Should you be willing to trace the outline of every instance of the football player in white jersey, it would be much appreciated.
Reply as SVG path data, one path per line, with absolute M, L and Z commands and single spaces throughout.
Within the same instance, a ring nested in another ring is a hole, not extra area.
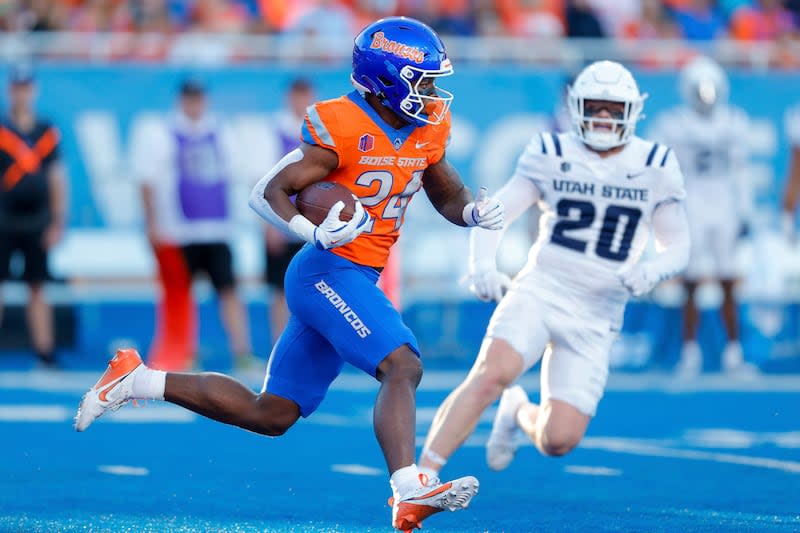
M 603 61 L 591 64 L 580 73 L 569 90 L 568 105 L 572 122 L 571 133 L 535 135 L 518 161 L 514 174 L 497 195 L 504 202 L 507 216 L 514 220 L 536 202 L 542 210 L 539 237 L 531 249 L 527 263 L 512 282 L 496 268 L 495 258 L 501 236 L 485 231 L 471 232 L 469 265 L 473 291 L 482 299 L 500 301 L 492 317 L 479 354 L 467 378 L 448 397 L 437 412 L 419 462 L 425 475 L 436 475 L 450 456 L 474 429 L 483 410 L 502 396 L 486 450 L 489 467 L 500 471 L 510 463 L 515 451 L 514 435 L 520 427 L 544 455 L 559 456 L 570 452 L 581 440 L 601 398 L 607 380 L 610 348 L 620 329 L 627 298 L 647 293 L 660 281 L 681 272 L 689 258 L 689 230 L 682 204 L 685 194 L 679 163 L 670 148 L 634 136 L 645 98 L 630 72 L 618 63 Z M 521 386 L 512 386 L 516 379 L 542 359 L 540 405 L 530 402 Z M 658 251 L 651 260 L 639 262 L 653 228 Z
M 690 260 L 683 278 L 686 291 L 684 310 L 684 343 L 676 370 L 682 377 L 692 377 L 701 373 L 703 356 L 697 338 L 699 314 L 694 295 L 701 281 L 718 282 L 724 292 L 721 313 L 728 340 L 721 357 L 721 367 L 725 372 L 752 373 L 756 367 L 745 362 L 740 342 L 735 288 L 737 277 L 736 245 L 746 225 L 749 210 L 742 191 L 749 152 L 744 132 L 749 131 L 748 118 L 742 110 L 727 104 L 728 84 L 727 76 L 719 65 L 707 57 L 699 56 L 686 65 L 680 75 L 679 87 L 685 104 L 665 111 L 656 118 L 650 137 L 671 146 L 676 154 L 686 178 L 687 199 L 686 206 L 691 235 Z

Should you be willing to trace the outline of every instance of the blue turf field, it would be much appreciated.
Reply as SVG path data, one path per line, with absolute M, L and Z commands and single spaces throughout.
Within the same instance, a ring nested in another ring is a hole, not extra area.
M 0 531 L 154 531 L 389 532 L 390 510 L 385 502 L 389 489 L 382 459 L 371 428 L 371 407 L 376 388 L 366 377 L 345 374 L 314 416 L 301 422 L 280 439 L 269 439 L 205 420 L 168 404 L 150 403 L 142 407 L 127 406 L 78 435 L 69 424 L 83 388 L 96 380 L 97 373 L 0 372 L 0 428 L 4 449 L 0 478 Z M 489 412 L 473 437 L 446 468 L 444 475 L 474 474 L 481 480 L 481 490 L 469 510 L 432 516 L 423 531 L 564 532 L 739 532 L 800 532 L 800 377 L 772 377 L 748 384 L 710 377 L 691 386 L 676 386 L 665 378 L 612 376 L 610 388 L 582 446 L 564 459 L 543 458 L 530 445 L 522 449 L 509 470 L 496 474 L 485 467 L 483 446 L 493 413 Z M 424 436 L 436 407 L 463 372 L 428 372 L 419 395 L 418 443 Z M 528 375 L 524 383 L 532 384 L 536 375 Z

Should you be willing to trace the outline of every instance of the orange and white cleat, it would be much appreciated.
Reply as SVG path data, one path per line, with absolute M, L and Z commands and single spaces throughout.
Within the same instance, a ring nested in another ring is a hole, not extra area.
M 388 502 L 392 507 L 393 527 L 405 533 L 409 533 L 416 529 L 421 529 L 423 520 L 434 514 L 443 511 L 455 511 L 467 508 L 472 498 L 477 494 L 479 487 L 479 481 L 474 476 L 467 476 L 443 483 L 436 479 L 427 480 L 422 474 L 420 478 L 423 483 L 417 490 L 396 502 L 391 497 Z
M 105 372 L 93 387 L 91 387 L 83 397 L 74 420 L 74 427 L 76 431 L 81 432 L 87 429 L 95 420 L 108 411 L 115 411 L 131 399 L 132 386 L 136 373 L 147 367 L 145 367 L 139 354 L 135 349 L 119 349 L 109 363 Z

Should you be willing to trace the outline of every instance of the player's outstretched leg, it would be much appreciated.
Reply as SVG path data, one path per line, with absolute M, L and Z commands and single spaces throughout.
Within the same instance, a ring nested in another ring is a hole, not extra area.
M 116 410 L 132 399 L 143 399 L 164 400 L 183 407 L 208 418 L 268 436 L 283 435 L 300 417 L 300 409 L 297 403 L 286 398 L 265 392 L 257 394 L 243 384 L 228 376 L 216 373 L 168 373 L 148 368 L 134 349 L 120 349 L 109 363 L 105 372 L 98 381 L 82 398 L 75 420 L 74 426 L 77 431 L 84 431 L 98 418 L 108 411 Z
M 402 496 L 397 501 L 390 497 L 390 505 L 392 505 L 392 521 L 395 528 L 401 531 L 408 532 L 421 527 L 422 521 L 432 515 L 442 511 L 455 511 L 467 508 L 471 500 L 477 493 L 479 489 L 479 482 L 474 476 L 467 476 L 443 483 L 436 479 L 429 480 L 420 474 L 421 485 L 414 491 Z
M 146 369 L 137 351 L 133 349 L 120 349 L 110 361 L 104 373 L 96 383 L 86 392 L 81 401 L 74 422 L 74 428 L 80 432 L 85 430 L 98 418 L 107 411 L 115 411 L 133 398 L 132 393 L 133 383 L 137 374 Z
M 518 432 L 517 414 L 521 406 L 529 401 L 527 395 L 521 386 L 516 385 L 505 389 L 501 396 L 500 402 L 494 420 L 490 435 L 487 441 L 486 456 L 488 467 L 498 471 L 507 468 L 513 459 L 519 445 L 515 438 Z

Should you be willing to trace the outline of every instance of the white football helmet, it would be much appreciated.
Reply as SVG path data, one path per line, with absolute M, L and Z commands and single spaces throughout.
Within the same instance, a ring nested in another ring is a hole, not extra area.
M 608 61 L 599 61 L 589 65 L 580 72 L 568 90 L 568 107 L 574 132 L 585 144 L 598 151 L 604 151 L 625 144 L 634 134 L 637 121 L 644 117 L 641 113 L 647 95 L 640 93 L 637 83 L 630 72 L 619 63 Z M 593 100 L 620 102 L 626 104 L 622 118 L 596 118 L 585 115 L 585 102 Z M 597 124 L 612 125 L 612 130 L 594 130 Z
M 699 113 L 704 114 L 710 114 L 717 105 L 723 104 L 727 101 L 729 88 L 728 79 L 722 67 L 710 58 L 703 56 L 698 56 L 688 63 L 681 71 L 679 85 L 681 94 L 686 103 Z

